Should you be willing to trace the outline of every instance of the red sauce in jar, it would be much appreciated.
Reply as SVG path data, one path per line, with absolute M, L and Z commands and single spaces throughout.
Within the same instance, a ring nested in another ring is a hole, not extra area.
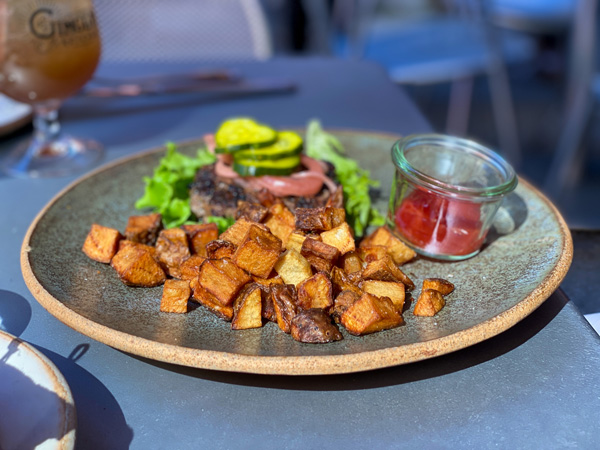
M 395 212 L 395 220 L 397 228 L 407 240 L 431 255 L 468 255 L 478 250 L 481 246 L 488 232 L 482 232 L 481 213 L 481 204 L 464 201 L 440 196 L 434 192 L 418 189 L 405 198 Z

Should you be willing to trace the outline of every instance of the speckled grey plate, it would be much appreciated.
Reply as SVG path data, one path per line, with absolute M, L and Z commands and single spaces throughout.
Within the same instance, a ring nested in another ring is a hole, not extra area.
M 269 374 L 328 374 L 354 372 L 418 361 L 467 347 L 504 331 L 531 313 L 555 290 L 565 275 L 572 259 L 572 240 L 567 226 L 553 205 L 539 192 L 522 180 L 517 189 L 507 200 L 507 210 L 517 227 L 512 233 L 496 238 L 477 256 L 464 262 L 444 263 L 422 259 L 404 267 L 418 286 L 424 277 L 443 277 L 455 283 L 456 291 L 448 297 L 447 305 L 435 318 L 417 318 L 409 311 L 404 314 L 406 326 L 362 337 L 355 337 L 345 333 L 343 341 L 321 345 L 298 343 L 271 323 L 260 329 L 237 331 L 201 307 L 186 315 L 159 312 L 161 288 L 148 289 L 125 287 L 111 267 L 90 260 L 79 250 L 93 222 L 123 230 L 129 215 L 136 213 L 133 204 L 143 191 L 142 177 L 151 174 L 165 149 L 156 149 L 108 165 L 81 178 L 56 196 L 36 217 L 24 240 L 21 257 L 22 268 L 27 285 L 35 297 L 51 314 L 78 331 L 110 346 L 144 357 L 184 365 L 208 369 Z M 337 131 L 348 152 L 382 182 L 382 193 L 388 193 L 394 171 L 389 154 L 397 136 L 365 132 Z M 200 142 L 181 144 L 182 151 L 193 151 Z

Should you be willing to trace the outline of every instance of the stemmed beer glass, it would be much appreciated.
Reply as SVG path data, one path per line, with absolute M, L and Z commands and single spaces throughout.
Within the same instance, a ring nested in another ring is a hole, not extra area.
M 24 177 L 46 177 L 68 175 L 84 169 L 98 160 L 102 153 L 102 147 L 96 142 L 74 138 L 61 133 L 58 117 L 58 108 L 64 100 L 79 90 L 92 76 L 100 59 L 101 43 L 91 0 L 0 0 L 0 91 L 12 99 L 32 105 L 34 133 L 30 142 L 17 148 L 5 159 L 2 169 L 10 175 Z

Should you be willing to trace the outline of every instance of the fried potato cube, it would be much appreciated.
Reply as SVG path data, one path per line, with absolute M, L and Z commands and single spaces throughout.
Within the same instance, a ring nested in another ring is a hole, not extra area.
M 253 225 L 258 226 L 268 231 L 268 229 L 265 225 L 253 222 L 243 217 L 241 217 L 231 226 L 219 236 L 219 239 L 222 240 L 228 241 L 233 244 L 237 247 L 244 239 L 249 229 Z
M 237 204 L 236 219 L 243 217 L 248 220 L 254 222 L 262 222 L 266 217 L 269 211 L 269 208 L 258 203 L 254 203 L 246 201 L 239 200 Z
M 445 305 L 445 301 L 442 295 L 439 291 L 432 289 L 426 289 L 421 292 L 413 310 L 413 314 L 417 316 L 426 316 L 431 317 L 438 313 Z
M 124 238 L 118 230 L 97 224 L 92 224 L 91 228 L 83 244 L 82 251 L 91 259 L 99 262 L 108 264 L 119 249 L 119 242 Z
M 341 323 L 352 335 L 363 335 L 396 327 L 400 325 L 404 324 L 404 319 L 396 310 L 390 299 L 386 297 L 377 297 L 368 293 L 364 293 L 361 297 L 352 304 L 341 316 Z
M 405 286 L 402 282 L 397 282 L 374 280 L 365 280 L 359 285 L 363 291 L 378 297 L 388 297 L 392 302 L 397 311 L 401 313 L 403 311 L 405 299 Z
M 332 283 L 334 290 L 334 296 L 344 290 L 349 290 L 354 292 L 360 296 L 363 292 L 349 277 L 341 268 L 337 267 L 333 267 L 331 271 L 331 277 Z
M 192 289 L 192 300 L 203 305 L 211 312 L 225 321 L 231 321 L 233 317 L 233 307 L 224 305 L 213 295 L 196 282 L 190 282 Z
M 363 262 L 359 255 L 356 251 L 351 251 L 341 256 L 339 263 L 340 267 L 348 274 L 359 272 L 363 269 Z
M 387 248 L 387 252 L 390 256 L 396 265 L 401 265 L 411 260 L 416 257 L 416 252 L 405 244 L 391 232 L 387 226 L 383 226 L 376 229 L 362 241 L 360 246 L 383 246 Z
M 153 246 L 148 245 L 128 240 L 129 239 L 124 239 L 119 242 L 119 250 L 120 250 L 125 247 L 129 246 L 133 246 L 141 248 L 147 251 L 158 261 L 158 256 L 156 248 Z
M 129 217 L 124 233 L 126 239 L 136 242 L 154 246 L 160 232 L 163 228 L 162 221 L 162 217 L 160 213 L 152 213 L 154 214 L 142 215 L 135 215 Z
M 332 193 L 327 201 L 326 206 L 327 207 L 331 207 L 335 208 L 344 209 L 344 201 L 343 188 L 342 186 L 338 186 L 338 188 Z M 345 213 L 344 215 L 344 221 L 345 219 Z
M 288 239 L 285 244 L 285 249 L 293 249 L 300 253 L 303 243 L 306 238 L 305 234 L 298 230 L 291 233 L 288 237 Z
M 337 296 L 334 301 L 333 307 L 331 311 L 331 315 L 336 323 L 340 323 L 341 317 L 345 311 L 361 297 L 363 293 L 357 293 L 351 290 L 342 290 Z
M 335 265 L 340 255 L 339 250 L 335 247 L 307 236 L 304 241 L 301 250 L 301 255 L 305 257 L 316 271 L 330 272 L 332 267 Z
M 224 306 L 230 306 L 233 302 L 237 294 L 243 286 L 251 280 L 250 276 L 227 257 L 222 259 L 212 260 L 208 259 L 201 265 L 198 279 L 200 286 L 210 293 Z
M 333 289 L 331 280 L 329 276 L 323 272 L 319 272 L 298 285 L 297 291 L 298 297 L 298 306 L 305 310 L 313 308 L 327 309 L 333 306 Z
M 236 245 L 228 241 L 220 239 L 216 239 L 207 243 L 206 246 L 207 258 L 211 259 L 215 259 L 230 258 L 234 255 L 237 249 Z
M 180 278 L 180 267 L 181 263 L 191 256 L 188 239 L 185 231 L 179 228 L 166 229 L 161 231 L 156 241 L 156 246 L 159 262 L 165 267 L 168 274 L 173 277 Z
M 313 275 L 311 265 L 308 260 L 295 250 L 291 249 L 283 253 L 279 258 L 274 267 L 275 270 L 285 283 L 296 286 Z
M 199 274 L 199 269 L 202 264 L 207 258 L 204 257 L 198 254 L 194 254 L 187 259 L 181 264 L 179 268 L 180 272 L 180 280 L 191 280 L 197 278 Z
M 291 326 L 291 336 L 297 341 L 307 343 L 327 343 L 341 340 L 343 337 L 338 328 L 331 320 L 331 319 L 322 309 L 310 309 L 301 311 L 292 319 Z
M 277 324 L 282 331 L 289 334 L 291 331 L 291 324 L 293 319 L 297 313 L 298 309 L 297 304 L 297 293 L 294 285 L 287 284 L 285 285 L 273 285 L 270 290 L 272 303 L 275 311 Z
M 249 283 L 240 292 L 236 298 L 233 305 L 233 315 L 231 327 L 235 330 L 241 330 L 245 329 L 258 328 L 262 327 L 262 292 L 260 286 L 254 283 Z
M 401 282 L 405 285 L 407 290 L 412 290 L 415 286 L 411 279 L 394 264 L 390 257 L 386 255 L 384 258 L 368 263 L 362 273 L 363 279 L 368 279 L 386 281 L 392 281 Z
M 330 230 L 321 233 L 322 242 L 338 249 L 341 255 L 342 255 L 355 250 L 355 241 L 352 230 L 346 221 L 342 223 L 342 224 Z
M 316 208 L 296 208 L 295 213 L 295 228 L 305 231 L 321 232 L 330 230 L 340 225 L 345 222 L 345 211 L 343 208 L 325 207 L 320 207 Z
M 273 204 L 269 209 L 269 212 L 264 222 L 270 231 L 281 240 L 283 245 L 285 246 L 291 233 L 295 230 L 295 216 L 282 202 Z
M 202 256 L 207 256 L 206 248 L 206 244 L 218 238 L 218 226 L 214 223 L 207 223 L 205 224 L 196 224 L 182 225 L 181 227 L 185 232 L 188 238 L 192 254 L 198 254 Z
M 381 259 L 388 255 L 388 251 L 387 247 L 380 245 L 360 245 L 358 251 L 358 255 L 363 261 L 367 263 Z
M 264 278 L 268 278 L 278 259 L 282 249 L 282 244 L 281 240 L 270 232 L 265 230 L 253 224 L 249 229 L 244 239 L 239 245 L 232 258 L 233 262 L 239 267 L 245 270 L 250 274 Z
M 423 282 L 422 290 L 433 289 L 439 292 L 444 296 L 450 294 L 454 289 L 454 285 L 450 282 L 444 279 L 438 278 L 426 278 Z
M 164 284 L 160 307 L 160 311 L 172 313 L 188 313 L 188 301 L 191 296 L 191 290 L 189 282 L 190 281 L 169 279 Z
M 115 254 L 111 261 L 111 265 L 116 271 L 123 283 L 130 286 L 153 287 L 163 284 L 166 279 L 166 274 L 161 266 L 148 251 L 141 247 L 135 246 L 125 246 Z

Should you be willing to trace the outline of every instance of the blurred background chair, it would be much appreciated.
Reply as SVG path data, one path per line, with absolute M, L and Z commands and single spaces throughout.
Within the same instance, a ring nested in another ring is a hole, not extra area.
M 103 47 L 102 62 L 172 62 L 176 61 L 199 62 L 216 62 L 226 60 L 263 60 L 272 56 L 273 48 L 269 26 L 260 0 L 95 0 L 96 15 L 100 26 Z
M 506 66 L 534 59 L 535 43 L 527 36 L 497 29 L 489 21 L 486 1 L 468 0 L 446 0 L 438 11 L 427 10 L 427 14 L 407 17 L 405 21 L 399 21 L 397 17 L 389 18 L 385 11 L 386 6 L 403 3 L 380 0 L 335 0 L 332 15 L 334 34 L 334 52 L 339 55 L 376 61 L 386 68 L 392 80 L 402 85 L 419 85 L 441 83 L 450 83 L 446 129 L 441 131 L 460 136 L 468 136 L 471 98 L 474 78 L 481 75 L 487 77 L 489 87 L 497 137 L 500 149 L 513 165 L 519 166 L 521 159 L 520 144 L 511 91 Z M 384 13 L 378 15 L 378 9 L 383 9 Z

